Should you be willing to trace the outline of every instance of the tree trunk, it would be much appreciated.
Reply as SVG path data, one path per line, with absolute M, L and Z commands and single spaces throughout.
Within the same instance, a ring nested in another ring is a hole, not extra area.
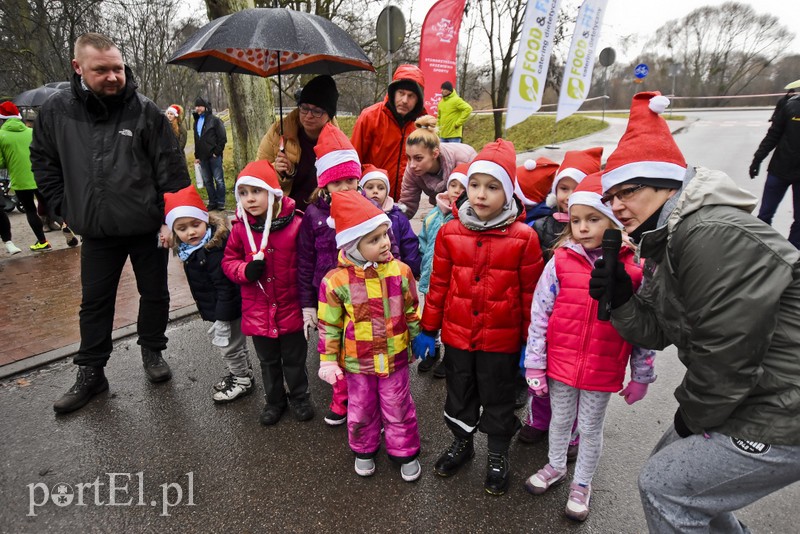
M 234 155 L 234 167 L 236 176 L 246 164 L 256 159 L 257 151 L 261 139 L 274 120 L 272 98 L 267 79 L 255 76 L 234 74 L 223 76 L 223 85 L 228 98 Z M 206 0 L 207 11 L 210 20 L 241 10 L 254 7 L 253 0 Z

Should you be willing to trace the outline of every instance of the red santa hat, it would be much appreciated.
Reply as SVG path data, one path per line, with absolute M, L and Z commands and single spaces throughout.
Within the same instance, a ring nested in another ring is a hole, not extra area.
M 497 140 L 486 144 L 469 166 L 467 176 L 468 178 L 477 173 L 488 174 L 502 183 L 506 200 L 506 206 L 510 205 L 513 200 L 514 184 L 516 177 L 516 152 L 512 142 L 499 138 Z
M 193 184 L 173 193 L 168 192 L 164 194 L 165 215 L 165 224 L 172 230 L 176 220 L 182 217 L 190 217 L 201 220 L 207 223 L 209 219 L 208 212 L 202 199 Z
M 616 149 L 608 159 L 602 178 L 603 191 L 605 192 L 618 184 L 633 183 L 676 189 L 682 186 L 687 166 L 684 158 L 673 138 L 666 122 L 660 115 L 669 104 L 669 99 L 656 91 L 637 93 L 633 98 L 627 128 Z
M 613 221 L 620 229 L 624 226 L 621 223 L 614 215 L 610 207 L 602 202 L 602 187 L 601 180 L 602 172 L 599 171 L 584 178 L 569 197 L 568 202 L 569 209 L 575 205 L 584 205 L 593 208 Z
M 318 187 L 323 188 L 329 183 L 340 180 L 361 177 L 361 166 L 358 155 L 347 137 L 341 130 L 330 123 L 326 123 L 321 132 L 314 149 L 316 156 L 316 165 Z
M 14 103 L 10 101 L 4 101 L 0 106 L 0 120 L 13 119 L 11 118 L 21 119 L 20 111 Z
M 453 170 L 450 174 L 447 180 L 447 185 L 448 187 L 451 181 L 456 180 L 466 189 L 467 185 L 467 175 L 469 168 L 469 163 L 459 163 Z
M 559 164 L 547 158 L 541 157 L 536 160 L 531 159 L 527 159 L 522 166 L 517 167 L 516 173 L 515 192 L 526 206 L 531 207 L 544 201 L 551 189 L 552 183 L 559 168 Z
M 180 117 L 182 113 L 182 109 L 180 106 L 176 105 L 170 105 L 165 111 L 166 114 L 172 114 L 176 116 L 176 117 Z
M 359 185 L 363 188 L 368 181 L 375 180 L 380 180 L 385 184 L 387 191 L 387 196 L 390 191 L 390 185 L 387 171 L 383 169 L 378 168 L 371 164 L 365 164 L 363 167 L 363 173 Z
M 350 190 L 348 191 L 338 191 L 331 194 L 331 215 L 328 219 L 328 225 L 336 230 L 336 242 L 337 248 L 342 249 L 349 244 L 358 242 L 362 237 L 371 232 L 383 224 L 391 225 L 391 221 L 383 211 L 357 191 Z
M 277 174 L 271 163 L 267 160 L 257 160 L 246 165 L 237 178 L 234 190 L 235 197 L 237 204 L 237 215 L 244 224 L 253 259 L 263 259 L 264 255 L 263 251 L 266 247 L 276 199 L 282 198 L 283 193 L 280 187 Z M 268 192 L 268 206 L 266 216 L 266 221 L 260 245 L 256 246 L 247 215 L 240 199 L 239 190 L 239 185 L 248 185 L 264 189 Z

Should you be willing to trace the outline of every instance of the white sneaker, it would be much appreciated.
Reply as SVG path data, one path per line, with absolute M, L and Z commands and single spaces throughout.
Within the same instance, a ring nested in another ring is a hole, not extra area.
M 415 459 L 410 462 L 402 464 L 400 469 L 401 473 L 401 476 L 404 481 L 411 482 L 416 481 L 420 476 L 422 471 L 421 466 L 418 460 Z
M 363 477 L 367 477 L 373 475 L 375 471 L 375 464 L 374 460 L 370 458 L 368 459 L 356 458 L 355 463 L 355 470 L 358 475 Z
M 12 241 L 6 241 L 4 243 L 7 250 L 10 255 L 14 255 L 19 253 L 23 251 L 17 247 Z
M 241 397 L 248 395 L 253 390 L 253 382 L 252 377 L 247 376 L 241 377 L 230 375 L 223 380 L 226 382 L 226 386 L 221 390 L 215 392 L 212 396 L 214 402 L 221 403 L 229 402 Z

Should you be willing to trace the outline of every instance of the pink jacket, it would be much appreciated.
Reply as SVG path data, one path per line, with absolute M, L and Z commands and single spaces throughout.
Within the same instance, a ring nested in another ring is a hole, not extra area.
M 303 322 L 297 287 L 297 238 L 303 214 L 295 209 L 295 201 L 288 197 L 283 197 L 280 214 L 273 220 L 265 254 L 266 268 L 258 283 L 249 282 L 245 276 L 245 267 L 252 259 L 243 222 L 237 218 L 233 223 L 222 263 L 223 271 L 228 278 L 241 286 L 242 306 L 242 331 L 244 335 L 274 338 L 302 330 Z M 261 233 L 253 230 L 254 242 L 260 243 Z M 247 215 L 251 228 L 255 219 Z
M 406 166 L 398 206 L 408 218 L 412 218 L 418 209 L 422 192 L 428 196 L 431 204 L 436 205 L 436 195 L 445 191 L 447 186 L 447 180 L 455 167 L 459 164 L 471 162 L 476 156 L 476 152 L 470 145 L 459 143 L 441 143 L 439 149 L 440 172 L 435 174 L 426 173 L 422 175 L 414 175 L 409 166 Z

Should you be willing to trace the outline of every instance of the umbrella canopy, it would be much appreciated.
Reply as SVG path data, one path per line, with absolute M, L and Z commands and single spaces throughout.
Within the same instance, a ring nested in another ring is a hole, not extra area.
M 356 70 L 374 71 L 371 61 L 347 33 L 329 20 L 307 13 L 281 8 L 250 8 L 213 20 L 199 30 L 177 50 L 168 63 L 186 66 L 200 72 L 216 72 L 250 74 L 264 77 L 283 74 L 335 74 Z
M 70 88 L 71 84 L 71 82 L 67 81 L 61 81 L 59 82 L 53 82 L 45 84 L 45 87 L 49 87 L 57 89 L 61 89 Z
M 13 99 L 13 103 L 19 107 L 41 107 L 48 98 L 60 90 L 46 86 L 42 86 L 40 87 L 26 91 L 20 94 Z

